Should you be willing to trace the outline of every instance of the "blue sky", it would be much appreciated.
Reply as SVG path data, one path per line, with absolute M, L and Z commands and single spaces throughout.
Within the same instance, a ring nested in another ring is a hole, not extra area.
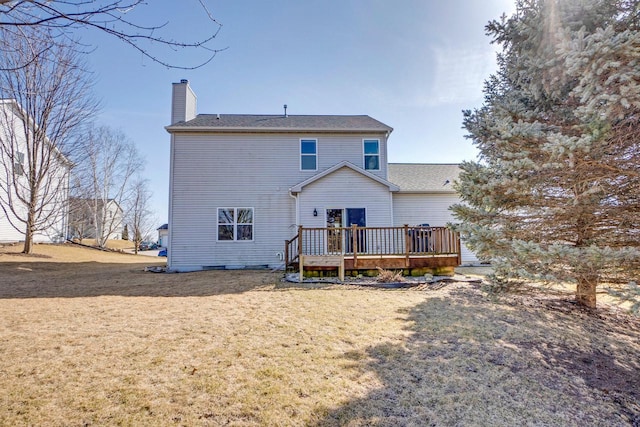
M 146 174 L 153 192 L 152 207 L 160 225 L 167 221 L 169 156 L 169 135 L 163 128 L 169 124 L 172 82 L 187 78 L 198 96 L 198 113 L 281 114 L 283 104 L 288 104 L 288 114 L 366 114 L 394 128 L 387 153 L 391 162 L 454 163 L 475 158 L 476 152 L 461 127 L 463 110 L 481 106 L 483 81 L 495 70 L 495 48 L 484 33 L 484 27 L 489 20 L 514 11 L 513 0 L 342 0 L 308 1 L 278 0 L 266 1 L 208 0 L 204 2 L 222 27 L 213 47 L 226 48 L 204 67 L 194 70 L 168 69 L 149 60 L 117 40 L 95 33 L 82 34 L 82 41 L 96 47 L 88 56 L 89 67 L 94 71 L 96 96 L 102 100 L 103 109 L 96 121 L 122 130 L 134 141 L 146 161 Z M 200 39 L 214 29 L 205 17 L 197 0 L 169 1 L 156 0 L 134 12 L 132 17 L 148 24 L 168 23 L 161 34 L 186 41 Z M 156 49 L 158 55 L 173 62 L 188 65 L 197 63 L 205 57 L 205 53 Z

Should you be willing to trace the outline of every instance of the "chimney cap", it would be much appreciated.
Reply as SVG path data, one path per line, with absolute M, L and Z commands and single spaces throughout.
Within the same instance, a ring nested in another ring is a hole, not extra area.
M 181 79 L 180 82 L 181 83 L 185 84 L 190 82 L 187 80 L 189 79 Z

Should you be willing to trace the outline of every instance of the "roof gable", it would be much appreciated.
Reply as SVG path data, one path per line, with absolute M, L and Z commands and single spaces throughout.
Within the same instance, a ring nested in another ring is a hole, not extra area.
M 392 183 L 366 171 L 358 167 L 347 161 L 343 161 L 324 171 L 290 188 L 291 193 L 300 193 L 304 187 L 318 181 L 327 176 L 343 168 L 348 168 L 360 174 L 389 188 L 389 191 L 394 192 L 399 191 L 399 187 Z
M 453 184 L 461 172 L 459 164 L 421 164 L 399 163 L 390 163 L 388 166 L 388 179 L 399 187 L 401 193 L 456 193 Z

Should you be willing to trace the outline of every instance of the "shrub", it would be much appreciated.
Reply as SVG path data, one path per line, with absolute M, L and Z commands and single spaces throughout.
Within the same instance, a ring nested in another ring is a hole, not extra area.
M 376 267 L 379 272 L 378 276 L 376 277 L 376 281 L 382 283 L 401 282 L 406 281 L 402 274 L 402 271 L 396 271 L 386 270 L 379 267 Z

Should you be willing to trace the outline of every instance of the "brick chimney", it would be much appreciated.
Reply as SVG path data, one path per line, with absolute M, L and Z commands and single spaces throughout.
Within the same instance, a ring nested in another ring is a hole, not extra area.
M 172 101 L 171 124 L 173 124 L 184 121 L 188 121 L 196 117 L 197 113 L 197 98 L 190 86 L 188 80 L 183 79 L 178 83 L 173 83 L 172 97 Z

